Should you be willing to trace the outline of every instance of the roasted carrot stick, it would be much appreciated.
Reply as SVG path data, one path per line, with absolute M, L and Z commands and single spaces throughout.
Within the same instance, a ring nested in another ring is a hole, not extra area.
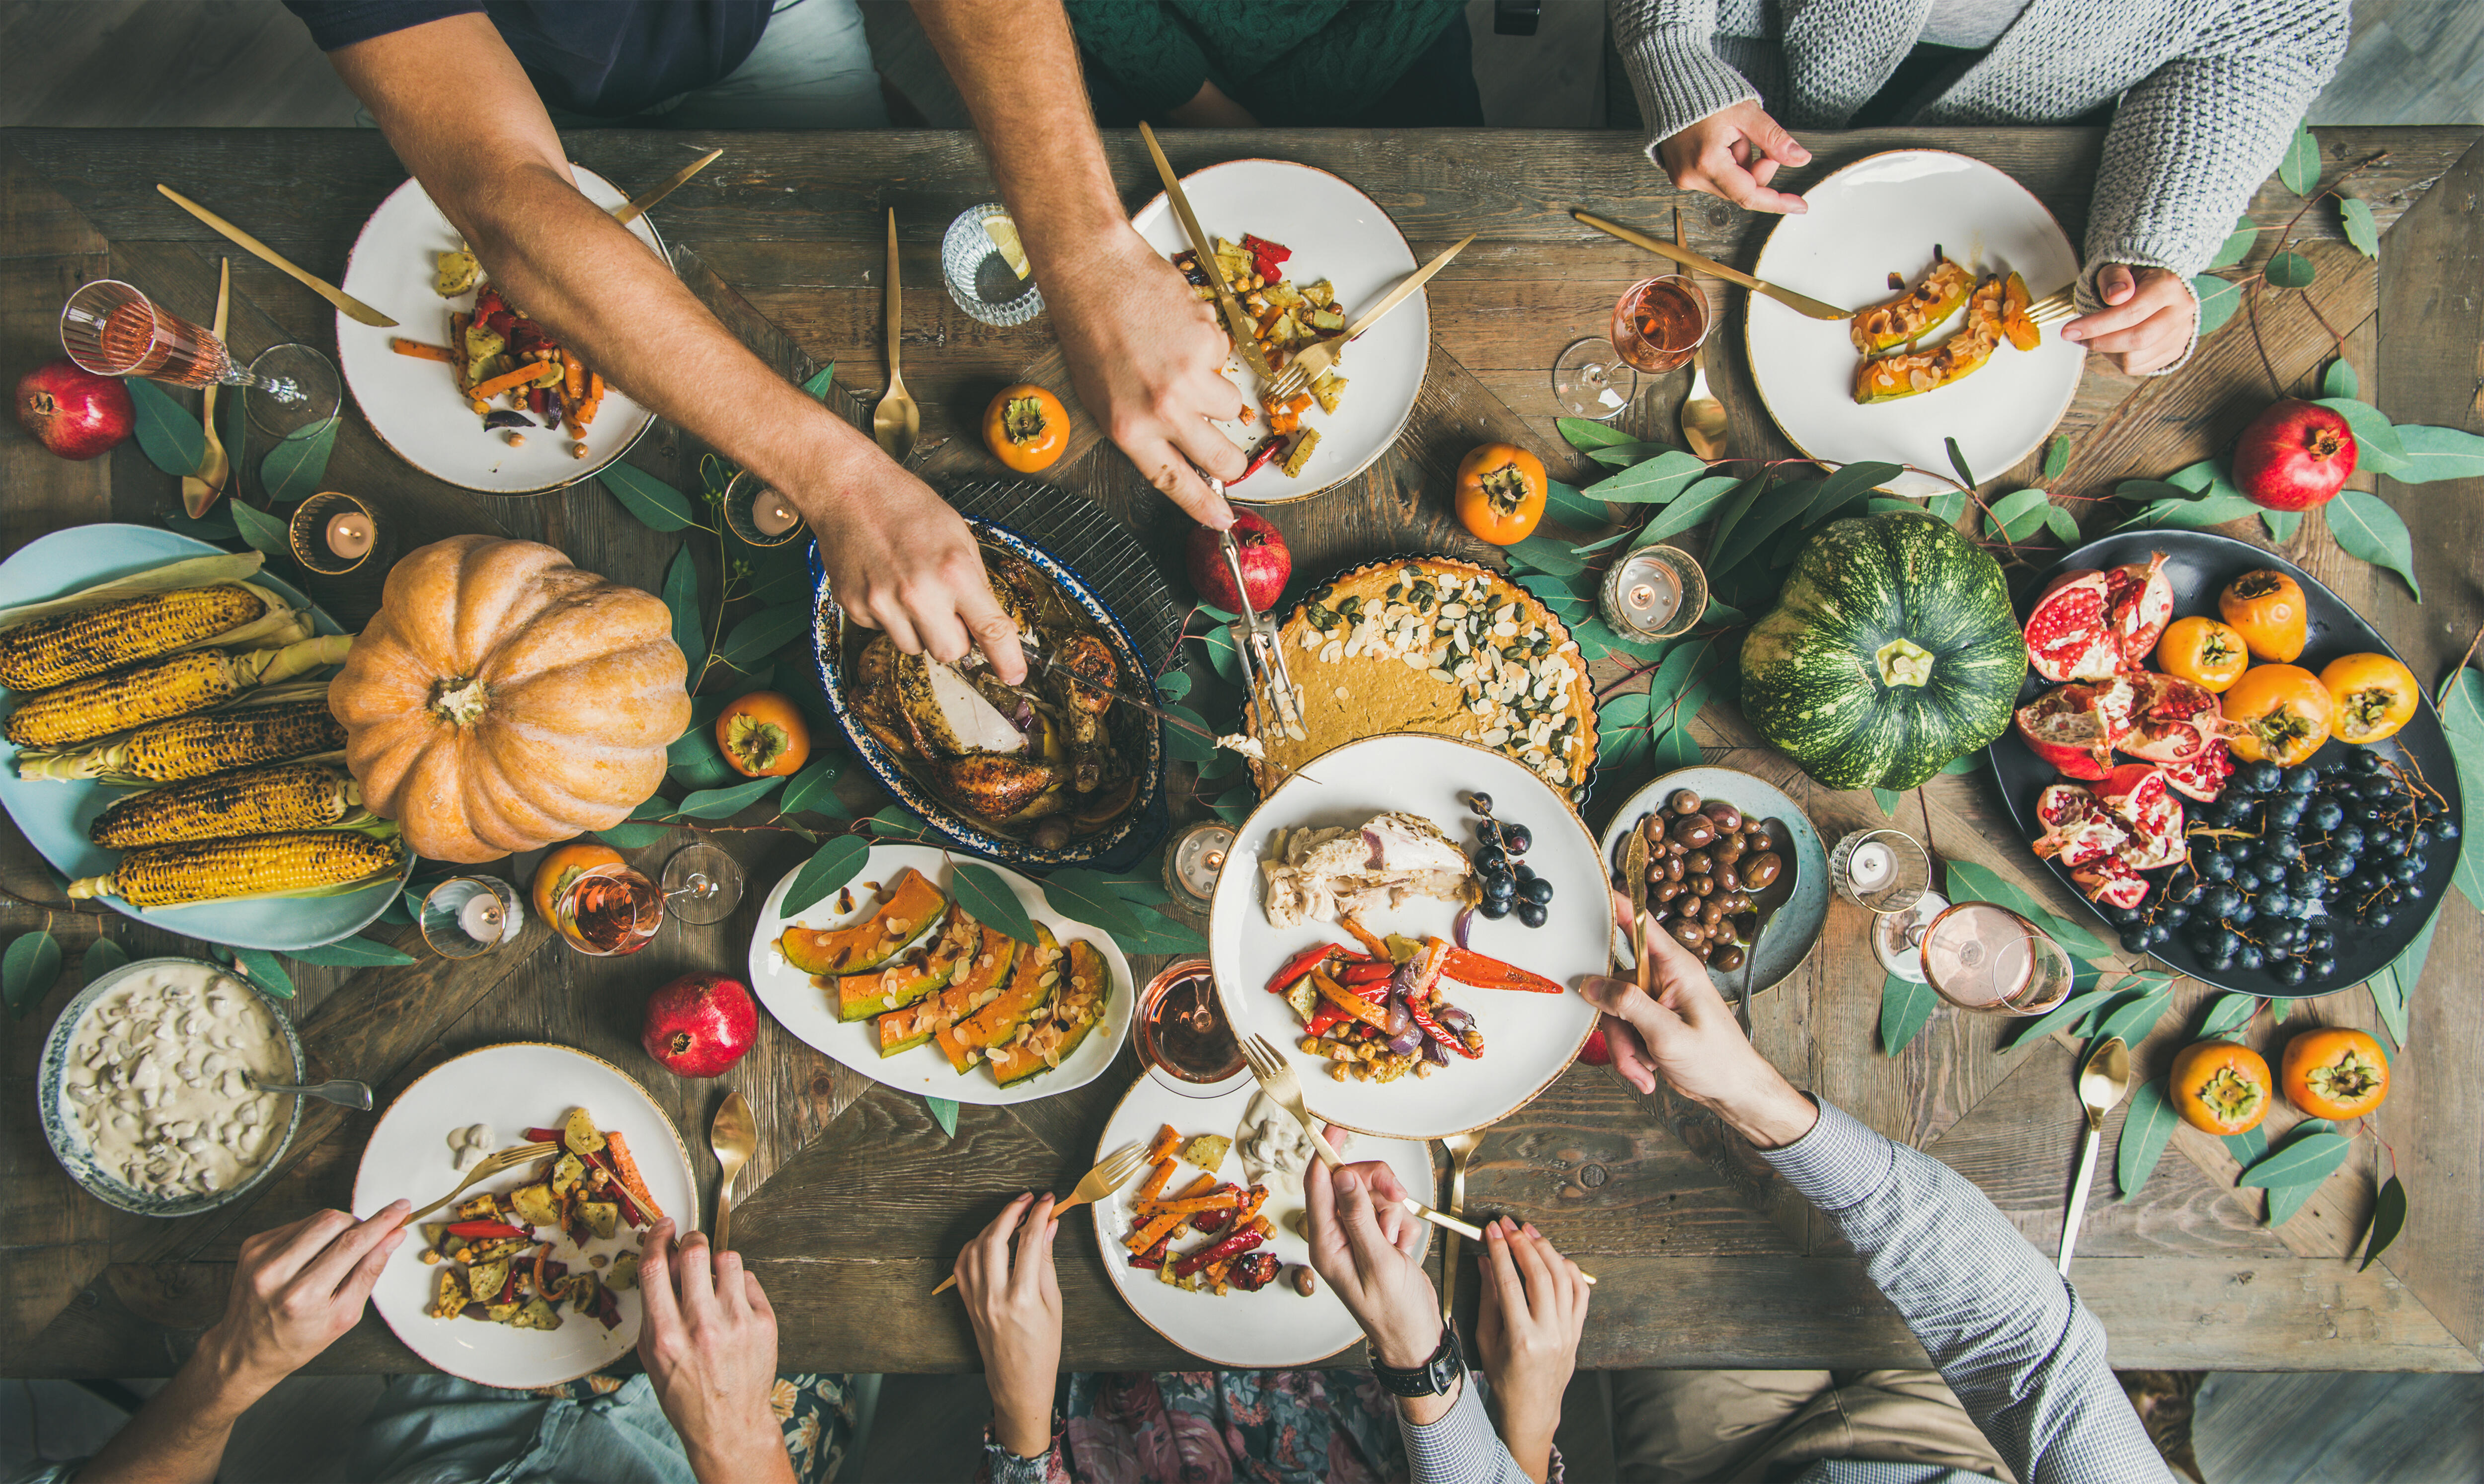
M 543 385 L 559 374 L 559 367 L 552 363 L 528 362 L 512 370 L 479 384 L 473 389 L 472 395 L 477 399 L 485 400 L 517 388 Z
M 1148 1150 L 1147 1158 L 1151 1162 L 1164 1160 L 1173 1153 L 1181 1139 L 1176 1131 L 1170 1123 L 1162 1125 Z
M 1134 1253 L 1146 1252 L 1181 1223 L 1182 1218 L 1178 1214 L 1159 1216 L 1148 1222 L 1124 1240 L 1125 1246 Z
M 1152 1202 L 1160 1199 L 1165 1188 L 1175 1169 L 1175 1161 L 1170 1158 L 1164 1158 L 1155 1165 L 1148 1178 L 1143 1185 L 1134 1199 L 1137 1203 Z
M 564 388 L 567 400 L 571 403 L 582 401 L 585 393 L 585 374 L 582 363 L 563 350 L 560 354 L 564 366 Z
M 455 359 L 449 349 L 404 337 L 391 337 L 391 349 L 401 355 L 453 364 Z

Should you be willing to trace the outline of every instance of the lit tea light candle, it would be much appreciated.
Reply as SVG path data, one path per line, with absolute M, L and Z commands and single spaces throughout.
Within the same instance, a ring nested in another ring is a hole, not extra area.
M 784 498 L 771 491 L 763 491 L 753 508 L 751 518 L 753 526 L 764 535 L 771 537 L 783 535 L 800 524 L 801 517 Z
M 1167 856 L 1167 874 L 1171 884 L 1202 904 L 1213 897 L 1219 876 L 1232 848 L 1236 832 L 1229 826 L 1210 821 L 1191 826 L 1177 839 Z
M 1607 571 L 1600 595 L 1601 615 L 1613 627 L 1638 638 L 1666 638 L 1687 631 L 1704 609 L 1707 602 L 1704 577 L 1690 557 L 1670 546 L 1656 545 L 1641 548 L 1627 554 Z
M 337 514 L 328 521 L 324 529 L 324 542 L 331 553 L 339 559 L 352 560 L 365 556 L 373 548 L 375 537 L 373 524 L 368 516 L 359 511 L 348 510 Z
M 1888 884 L 1894 877 L 1896 868 L 1895 858 L 1888 847 L 1878 842 L 1868 841 L 1854 848 L 1847 866 L 1847 874 L 1853 888 L 1860 893 L 1874 892 Z
M 481 890 L 458 907 L 457 918 L 460 930 L 474 941 L 488 944 L 500 941 L 507 920 L 506 914 L 497 894 Z

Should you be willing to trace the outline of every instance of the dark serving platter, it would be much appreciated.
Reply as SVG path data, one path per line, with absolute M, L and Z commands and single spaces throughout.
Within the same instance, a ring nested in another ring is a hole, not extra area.
M 2216 615 L 2216 594 L 2243 572 L 2262 568 L 2281 570 L 2299 581 L 2307 598 L 2308 636 L 2298 664 L 2316 673 L 2331 660 L 2354 653 L 2397 653 L 2370 625 L 2312 576 L 2276 553 L 2240 540 L 2206 532 L 2153 530 L 2115 534 L 2067 553 L 2030 588 L 2020 617 L 2056 572 L 2083 569 L 2106 569 L 2166 553 L 2165 573 L 2174 595 L 2174 616 Z M 2397 958 L 2427 926 L 2450 888 L 2464 840 L 2435 844 L 2420 880 L 2426 896 L 2382 929 L 2338 927 L 2336 975 L 2288 987 L 2266 969 L 2215 971 L 2188 948 L 2180 932 L 2148 952 L 2169 966 L 2219 988 L 2277 999 L 2309 999 L 2357 985 Z M 2414 718 L 2392 738 L 2365 750 L 2416 769 L 2425 782 L 2446 800 L 2446 819 L 2464 819 L 2460 781 L 2436 711 L 2426 695 Z M 2025 842 L 2037 838 L 2036 808 L 2040 793 L 2058 775 L 2024 744 L 2013 727 L 1987 748 L 2006 806 Z M 2031 670 L 2018 701 L 2023 705 L 2052 687 Z M 2311 761 L 2324 762 L 2355 749 L 2332 739 Z M 2067 870 L 2047 860 L 2057 877 L 2075 894 Z M 2160 887 L 2174 867 L 2145 874 Z

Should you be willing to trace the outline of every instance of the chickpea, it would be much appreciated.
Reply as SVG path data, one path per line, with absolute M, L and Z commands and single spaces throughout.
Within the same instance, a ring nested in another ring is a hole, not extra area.
M 1295 1265 L 1290 1272 L 1291 1282 L 1296 1292 L 1305 1297 L 1311 1296 L 1316 1290 L 1316 1277 L 1313 1269 L 1307 1265 Z

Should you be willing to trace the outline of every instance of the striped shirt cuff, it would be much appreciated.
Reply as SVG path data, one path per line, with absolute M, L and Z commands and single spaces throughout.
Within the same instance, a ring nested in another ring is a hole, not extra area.
M 1861 1202 L 1891 1180 L 1897 1154 L 1893 1143 L 1836 1107 L 1814 1096 L 1821 1115 L 1814 1126 L 1797 1141 L 1779 1149 L 1758 1151 L 1796 1191 L 1822 1211 L 1832 1214 Z

